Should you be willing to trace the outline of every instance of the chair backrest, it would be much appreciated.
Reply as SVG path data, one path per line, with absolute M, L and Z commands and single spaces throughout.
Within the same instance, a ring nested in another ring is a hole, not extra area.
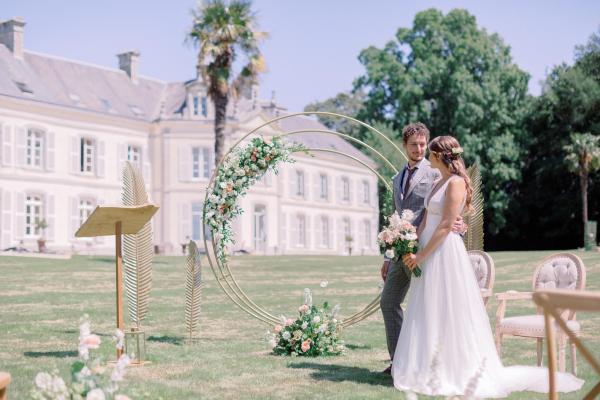
M 477 250 L 472 250 L 468 252 L 475 275 L 477 281 L 481 290 L 492 292 L 495 278 L 495 268 L 493 260 L 487 253 Z M 490 297 L 484 297 L 484 302 L 486 305 Z
M 579 257 L 571 253 L 564 252 L 551 255 L 547 257 L 539 263 L 534 273 L 533 280 L 533 290 L 544 289 L 584 290 L 586 281 L 586 272 L 584 263 Z M 573 319 L 575 315 L 575 311 L 569 311 L 567 316 L 564 312 L 562 316 L 568 319 Z

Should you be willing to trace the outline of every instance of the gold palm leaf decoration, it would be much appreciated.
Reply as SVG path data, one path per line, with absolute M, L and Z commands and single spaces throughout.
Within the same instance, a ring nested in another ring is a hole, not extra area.
M 149 296 L 152 284 L 152 264 L 153 252 L 152 227 L 150 221 L 136 234 L 124 235 L 123 244 L 124 282 L 129 314 L 131 320 L 137 330 L 141 330 L 141 324 L 147 313 L 149 301 Z M 123 190 L 122 199 L 123 205 L 128 206 L 140 205 L 148 203 L 148 195 L 146 191 L 144 181 L 139 169 L 128 161 L 123 169 Z
M 194 241 L 190 241 L 188 245 L 189 250 L 187 258 L 186 285 L 186 291 L 185 316 L 186 328 L 189 335 L 189 340 L 192 341 L 194 334 L 199 323 L 200 305 L 200 297 L 203 284 L 202 280 L 201 269 L 200 254 Z
M 470 178 L 473 191 L 471 207 L 471 211 L 464 217 L 464 222 L 468 225 L 468 229 L 463 238 L 467 250 L 483 250 L 484 244 L 484 229 L 483 225 L 484 219 L 483 212 L 484 206 L 484 202 L 482 190 L 482 180 L 480 171 L 476 163 L 474 164 L 467 169 L 467 174 Z

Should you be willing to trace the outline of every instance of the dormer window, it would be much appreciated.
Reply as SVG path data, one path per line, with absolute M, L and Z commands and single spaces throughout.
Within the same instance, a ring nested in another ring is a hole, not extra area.
M 202 115 L 205 117 L 207 117 L 208 113 L 207 108 L 207 99 L 204 95 L 201 99 L 201 105 Z
M 193 115 L 196 116 L 203 115 L 201 116 L 207 117 L 208 113 L 207 106 L 207 99 L 205 96 L 199 97 L 201 96 L 193 96 L 192 100 L 193 102 Z
M 33 94 L 34 93 L 32 88 L 27 85 L 28 84 L 24 82 L 14 81 L 15 85 L 19 88 L 21 92 L 29 94 Z
M 197 116 L 198 114 L 199 116 L 199 98 L 198 96 L 194 96 L 193 99 L 193 115 Z

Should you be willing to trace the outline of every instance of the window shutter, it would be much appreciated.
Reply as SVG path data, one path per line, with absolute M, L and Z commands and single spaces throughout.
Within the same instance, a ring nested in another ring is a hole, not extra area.
M 299 218 L 298 214 L 293 214 L 290 222 L 291 230 L 291 239 L 290 241 L 293 247 L 298 247 L 299 245 L 299 234 L 298 236 L 299 228 Z
M 25 235 L 25 227 L 24 229 L 25 221 L 25 194 L 19 191 L 16 196 L 17 201 L 16 202 L 15 224 L 16 228 L 15 237 L 18 239 L 22 239 Z
M 55 167 L 55 136 L 54 132 L 50 131 L 46 133 L 46 140 L 45 144 L 46 146 L 45 163 L 45 167 L 47 171 L 54 171 Z
M 291 169 L 289 170 L 290 178 L 289 180 L 290 184 L 290 197 L 297 197 L 297 173 L 295 169 Z M 294 242 L 295 245 L 298 242 Z
M 46 230 L 46 236 L 47 240 L 54 241 L 55 235 L 55 198 L 53 194 L 46 194 L 44 208 L 45 206 L 45 216 L 48 227 Z
M 341 177 L 337 176 L 336 176 L 335 180 L 336 200 L 337 203 L 341 203 L 342 202 L 343 194 L 342 181 Z
M 1 212 L 1 216 L 0 220 L 1 226 L 1 239 L 2 249 L 10 247 L 11 243 L 12 235 L 12 192 L 5 190 L 0 190 Z
M 191 180 L 192 171 L 191 156 L 191 147 L 184 145 L 180 145 L 178 153 L 179 157 L 179 180 L 182 182 L 187 182 Z
M 144 180 L 145 185 L 147 186 L 150 184 L 151 174 L 151 166 L 150 159 L 149 146 L 143 146 L 142 149 L 142 165 L 141 163 L 142 168 L 142 172 Z
M 97 167 L 96 176 L 100 177 L 104 177 L 105 175 L 105 143 L 104 141 L 96 140 L 97 146 L 97 154 L 96 152 L 97 157 L 97 161 L 96 165 Z
M 2 136 L 2 151 L 1 155 L 2 161 L 2 165 L 7 166 L 12 166 L 12 157 L 13 153 L 12 142 L 12 131 L 11 126 L 7 125 L 3 125 L 1 130 Z
M 81 158 L 81 139 L 78 137 L 71 137 L 71 171 L 78 174 L 81 173 L 81 167 L 80 162 Z
M 312 241 L 312 237 L 313 237 L 311 228 L 312 222 L 312 218 L 310 215 L 306 215 L 305 218 L 305 236 L 304 234 L 305 242 L 305 248 L 310 249 L 311 249 L 313 244 Z
M 363 200 L 364 200 L 364 189 L 363 184 L 364 184 L 362 180 L 361 180 L 357 182 L 357 187 L 356 194 L 357 200 L 356 204 L 359 205 L 363 205 L 365 204 Z
M 340 217 L 337 221 L 337 237 L 338 235 L 337 245 L 339 254 L 344 254 L 346 250 L 345 249 L 345 240 L 344 223 L 344 219 Z
M 282 212 L 281 217 L 281 222 L 280 227 L 281 225 L 280 238 L 279 245 L 281 254 L 285 253 L 284 252 L 284 249 L 287 249 L 288 240 L 287 235 L 288 231 L 287 230 L 287 214 Z
M 17 166 L 21 167 L 25 166 L 26 160 L 26 129 L 22 127 L 17 127 L 15 140 L 16 144 L 17 160 Z
M 79 201 L 78 197 L 69 197 L 70 207 L 70 214 L 71 238 L 74 238 L 76 233 L 80 226 L 79 215 Z
M 125 165 L 125 163 L 127 160 L 127 154 L 128 146 L 129 145 L 120 143 L 118 146 L 118 178 L 121 183 L 123 179 L 123 173 Z
M 188 243 L 192 236 L 191 227 L 191 203 L 182 203 L 180 207 L 180 223 L 181 227 L 180 238 L 180 243 Z
M 314 222 L 315 228 L 315 235 L 314 233 L 315 241 L 315 246 L 316 248 L 323 247 L 324 243 L 323 238 L 323 221 L 322 223 L 323 216 L 319 215 L 317 215 Z
M 375 180 L 371 186 L 371 201 L 370 205 L 374 208 L 378 208 L 378 194 L 379 184 L 378 180 Z

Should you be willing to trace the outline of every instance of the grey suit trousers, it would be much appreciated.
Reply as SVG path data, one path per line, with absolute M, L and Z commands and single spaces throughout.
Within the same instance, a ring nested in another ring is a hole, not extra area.
M 400 305 L 404 300 L 409 288 L 411 275 L 410 271 L 401 260 L 397 262 L 390 260 L 387 276 L 381 296 L 380 307 L 384 318 L 388 350 L 390 355 L 390 359 L 393 359 L 403 321 L 403 311 Z

